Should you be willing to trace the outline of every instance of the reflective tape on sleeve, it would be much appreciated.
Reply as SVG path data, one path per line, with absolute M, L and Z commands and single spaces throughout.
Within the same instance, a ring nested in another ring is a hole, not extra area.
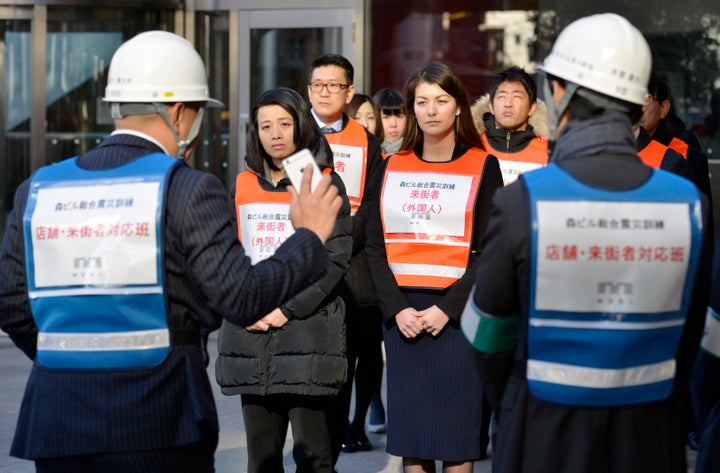
M 708 306 L 703 337 L 701 343 L 701 348 L 705 351 L 714 356 L 720 358 L 720 315 L 710 307 Z
M 493 354 L 511 351 L 515 346 L 518 339 L 518 329 L 520 322 L 520 317 L 516 315 L 498 317 L 489 315 L 475 305 L 472 294 L 461 316 L 461 328 L 465 336 L 475 349 L 484 353 Z

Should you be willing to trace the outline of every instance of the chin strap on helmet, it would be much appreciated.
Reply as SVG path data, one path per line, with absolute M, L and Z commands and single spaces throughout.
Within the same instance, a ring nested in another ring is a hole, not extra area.
M 156 108 L 157 113 L 161 115 L 170 129 L 178 145 L 177 158 L 184 161 L 185 159 L 185 152 L 188 146 L 194 141 L 198 134 L 201 126 L 204 115 L 204 106 L 200 107 L 186 139 L 182 140 L 176 131 L 167 112 L 167 104 L 159 102 L 154 102 L 153 104 Z
M 158 112 L 156 108 L 153 104 L 145 103 L 124 103 L 112 102 L 110 105 L 110 114 L 113 119 L 121 119 L 127 116 L 134 115 L 142 115 L 153 114 Z
M 113 119 L 120 119 L 126 116 L 137 115 L 157 114 L 161 115 L 168 126 L 176 141 L 178 147 L 177 158 L 184 161 L 186 149 L 198 135 L 204 115 L 205 107 L 200 107 L 186 139 L 182 140 L 174 127 L 167 111 L 168 104 L 160 102 L 144 103 L 127 103 L 123 104 L 114 102 L 110 104 L 110 112 Z
M 556 134 L 559 123 L 560 120 L 568 106 L 570 101 L 579 88 L 577 84 L 571 83 L 566 84 L 565 92 L 559 103 L 556 104 L 553 98 L 553 94 L 550 87 L 550 79 L 548 76 L 543 85 L 545 98 L 547 97 L 546 101 L 550 124 L 549 137 L 549 141 L 555 141 L 557 138 Z

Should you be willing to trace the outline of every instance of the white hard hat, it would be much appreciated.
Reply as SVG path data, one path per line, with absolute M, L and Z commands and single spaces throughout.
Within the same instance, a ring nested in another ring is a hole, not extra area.
M 571 23 L 560 33 L 549 55 L 538 69 L 551 75 L 607 96 L 643 106 L 647 98 L 647 88 L 652 66 L 651 50 L 641 32 L 622 16 L 612 13 L 604 13 L 581 18 Z
M 190 42 L 178 35 L 164 31 L 148 31 L 137 35 L 120 46 L 113 56 L 109 68 L 104 101 L 117 103 L 176 102 L 205 102 L 209 106 L 222 106 L 221 102 L 209 97 L 209 93 L 206 72 L 203 61 Z

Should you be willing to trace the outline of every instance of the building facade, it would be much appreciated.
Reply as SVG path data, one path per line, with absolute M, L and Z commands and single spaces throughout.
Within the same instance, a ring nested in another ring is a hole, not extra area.
M 601 11 L 614 11 L 627 17 L 644 32 L 653 50 L 655 68 L 671 83 L 677 110 L 689 127 L 701 129 L 711 117 L 711 95 L 720 88 L 720 3 L 710 0 L 665 1 L 640 0 L 628 6 L 624 1 L 595 2 L 588 0 L 446 0 L 442 2 L 417 0 L 107 0 L 101 3 L 91 0 L 0 1 L 0 231 L 4 231 L 6 217 L 12 206 L 15 189 L 35 168 L 82 153 L 98 144 L 112 129 L 112 121 L 102 100 L 109 61 L 117 46 L 141 31 L 160 29 L 176 32 L 194 43 L 207 65 L 212 96 L 223 100 L 225 107 L 207 112 L 201 138 L 190 165 L 215 174 L 228 184 L 243 165 L 246 127 L 253 102 L 262 91 L 283 85 L 305 93 L 309 64 L 317 55 L 327 52 L 343 53 L 354 64 L 356 91 L 371 94 L 383 87 L 402 88 L 407 75 L 430 60 L 444 60 L 460 73 L 473 100 L 486 92 L 491 77 L 506 66 L 519 65 L 530 71 L 546 56 L 559 29 L 577 17 Z M 717 173 L 720 186 L 720 149 L 703 144 Z

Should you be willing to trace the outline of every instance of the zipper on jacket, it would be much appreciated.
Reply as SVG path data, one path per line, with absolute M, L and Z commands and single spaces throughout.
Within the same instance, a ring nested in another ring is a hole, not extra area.
M 506 137 L 506 152 L 510 152 L 511 130 L 507 130 Z

